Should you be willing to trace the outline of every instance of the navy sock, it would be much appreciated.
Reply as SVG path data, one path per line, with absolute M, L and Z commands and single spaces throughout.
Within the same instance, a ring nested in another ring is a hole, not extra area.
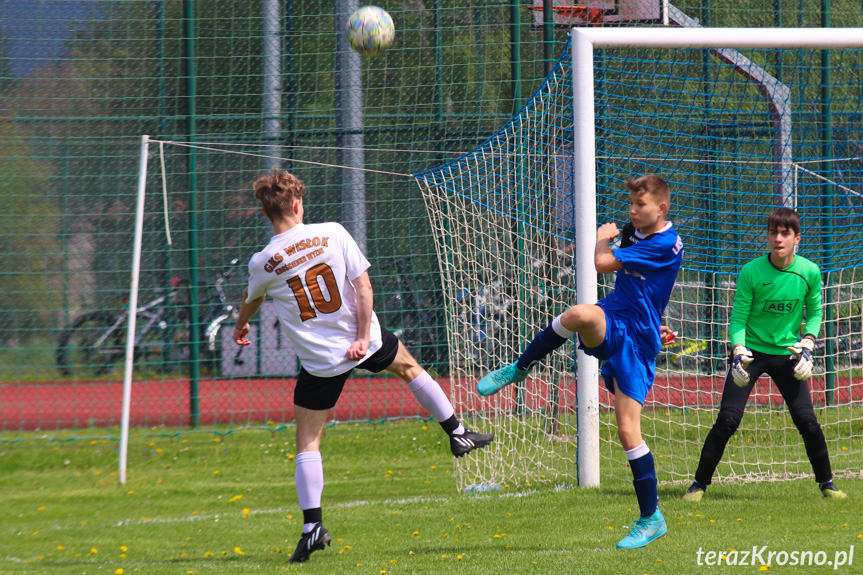
M 553 351 L 566 343 L 568 339 L 561 336 L 555 332 L 550 323 L 544 330 L 537 334 L 522 354 L 517 361 L 516 365 L 518 369 L 525 371 L 529 370 L 533 364 L 543 359 Z
M 651 452 L 648 451 L 645 455 L 629 461 L 633 476 L 633 482 L 640 509 L 640 513 L 643 518 L 652 515 L 656 510 L 658 506 L 657 481 L 654 460 Z

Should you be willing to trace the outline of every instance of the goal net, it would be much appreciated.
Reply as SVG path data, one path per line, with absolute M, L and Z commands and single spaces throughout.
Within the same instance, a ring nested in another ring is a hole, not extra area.
M 463 157 L 416 176 L 432 220 L 443 277 L 454 402 L 461 413 L 474 414 L 497 435 L 495 447 L 458 463 L 460 486 L 512 486 L 538 482 L 575 483 L 584 465 L 585 427 L 592 425 L 578 390 L 598 390 L 598 449 L 602 476 L 630 480 L 614 424 L 613 399 L 576 357 L 575 345 L 569 342 L 532 371 L 527 381 L 486 399 L 476 395 L 475 382 L 486 372 L 514 361 L 532 337 L 577 300 L 575 276 L 593 267 L 592 257 L 574 258 L 581 241 L 584 254 L 592 253 L 596 221 L 623 224 L 630 218 L 622 181 L 648 173 L 661 174 L 672 186 L 670 217 L 685 244 L 684 262 L 663 321 L 680 335 L 659 355 L 656 381 L 644 407 L 641 430 L 656 459 L 661 482 L 690 481 L 719 405 L 729 349 L 727 329 L 739 267 L 765 252 L 766 217 L 777 204 L 795 207 L 804 219 L 800 254 L 816 262 L 823 272 L 825 317 L 810 390 L 827 442 L 835 474 L 861 474 L 863 406 L 863 270 L 861 266 L 863 163 L 859 79 L 863 66 L 860 50 L 780 49 L 699 49 L 638 47 L 633 39 L 627 47 L 598 49 L 593 57 L 593 117 L 573 116 L 573 66 L 569 44 L 550 74 L 517 115 L 488 140 Z M 714 480 L 741 481 L 806 477 L 812 473 L 801 439 L 774 384 L 765 377 L 757 383 L 737 433 L 732 437 Z M 577 133 L 586 124 L 595 131 L 594 214 L 580 212 L 579 183 L 584 179 Z M 614 279 L 611 274 L 597 278 L 598 298 L 609 293 Z M 802 32 L 787 30 L 786 40 Z

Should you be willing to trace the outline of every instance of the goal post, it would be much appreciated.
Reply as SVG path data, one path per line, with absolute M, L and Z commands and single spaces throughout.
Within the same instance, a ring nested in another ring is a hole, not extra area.
M 121 435 L 119 449 L 118 480 L 121 485 L 125 485 L 127 469 L 133 369 L 137 312 L 142 246 L 147 170 L 149 150 L 149 135 L 141 135 L 140 145 L 133 244 L 132 263 L 128 304 L 128 315 L 125 348 L 121 422 Z
M 596 141 L 594 99 L 594 50 L 604 48 L 662 48 L 805 49 L 863 48 L 863 29 L 812 28 L 794 29 L 759 28 L 679 28 L 648 27 L 644 28 L 573 28 L 571 35 L 574 153 L 572 185 L 578 224 L 576 228 L 577 261 L 577 304 L 597 302 L 597 276 L 595 268 L 591 265 L 596 225 Z M 600 481 L 599 428 L 599 385 L 596 359 L 578 351 L 578 484 L 583 487 L 598 486 Z

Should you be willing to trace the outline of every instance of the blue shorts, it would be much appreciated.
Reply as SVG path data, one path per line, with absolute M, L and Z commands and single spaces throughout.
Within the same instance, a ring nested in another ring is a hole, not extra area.
M 641 349 L 634 337 L 634 329 L 628 322 L 603 308 L 606 320 L 606 335 L 604 341 L 595 348 L 587 348 L 579 337 L 579 348 L 587 354 L 604 361 L 601 372 L 608 390 L 614 395 L 614 381 L 615 379 L 621 392 L 643 404 L 654 382 L 656 369 L 655 355 Z

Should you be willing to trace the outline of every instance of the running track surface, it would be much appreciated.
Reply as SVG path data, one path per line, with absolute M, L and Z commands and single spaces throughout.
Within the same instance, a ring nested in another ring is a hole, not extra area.
M 41 430 L 116 426 L 120 424 L 123 386 L 118 382 L 59 382 L 54 381 L 0 385 L 0 432 L 15 430 Z M 237 426 L 286 423 L 294 421 L 293 400 L 294 379 L 210 379 L 199 382 L 201 425 L 216 424 Z M 332 416 L 339 421 L 379 421 L 384 419 L 429 416 L 417 403 L 405 384 L 394 378 L 378 377 L 356 377 L 349 380 Z M 184 379 L 134 382 L 132 390 L 130 425 L 175 428 L 190 425 L 190 382 Z M 654 386 L 645 407 L 696 407 L 713 408 L 719 404 L 723 379 L 715 376 L 679 376 L 662 374 Z M 493 398 L 480 398 L 473 390 L 474 381 L 443 378 L 438 380 L 446 393 L 454 383 L 458 390 L 459 413 L 483 412 L 493 408 L 510 409 L 515 407 L 513 388 L 507 389 Z M 863 379 L 837 378 L 833 401 L 838 405 L 863 402 Z M 779 407 L 783 405 L 781 397 L 769 380 L 761 379 L 749 405 Z M 527 382 L 527 407 L 533 409 L 548 408 L 548 383 L 530 378 Z M 568 382 L 559 394 L 563 411 L 575 411 L 574 383 Z M 810 382 L 815 405 L 825 405 L 824 378 L 813 378 Z M 603 385 L 600 390 L 601 406 L 612 405 L 613 400 Z

